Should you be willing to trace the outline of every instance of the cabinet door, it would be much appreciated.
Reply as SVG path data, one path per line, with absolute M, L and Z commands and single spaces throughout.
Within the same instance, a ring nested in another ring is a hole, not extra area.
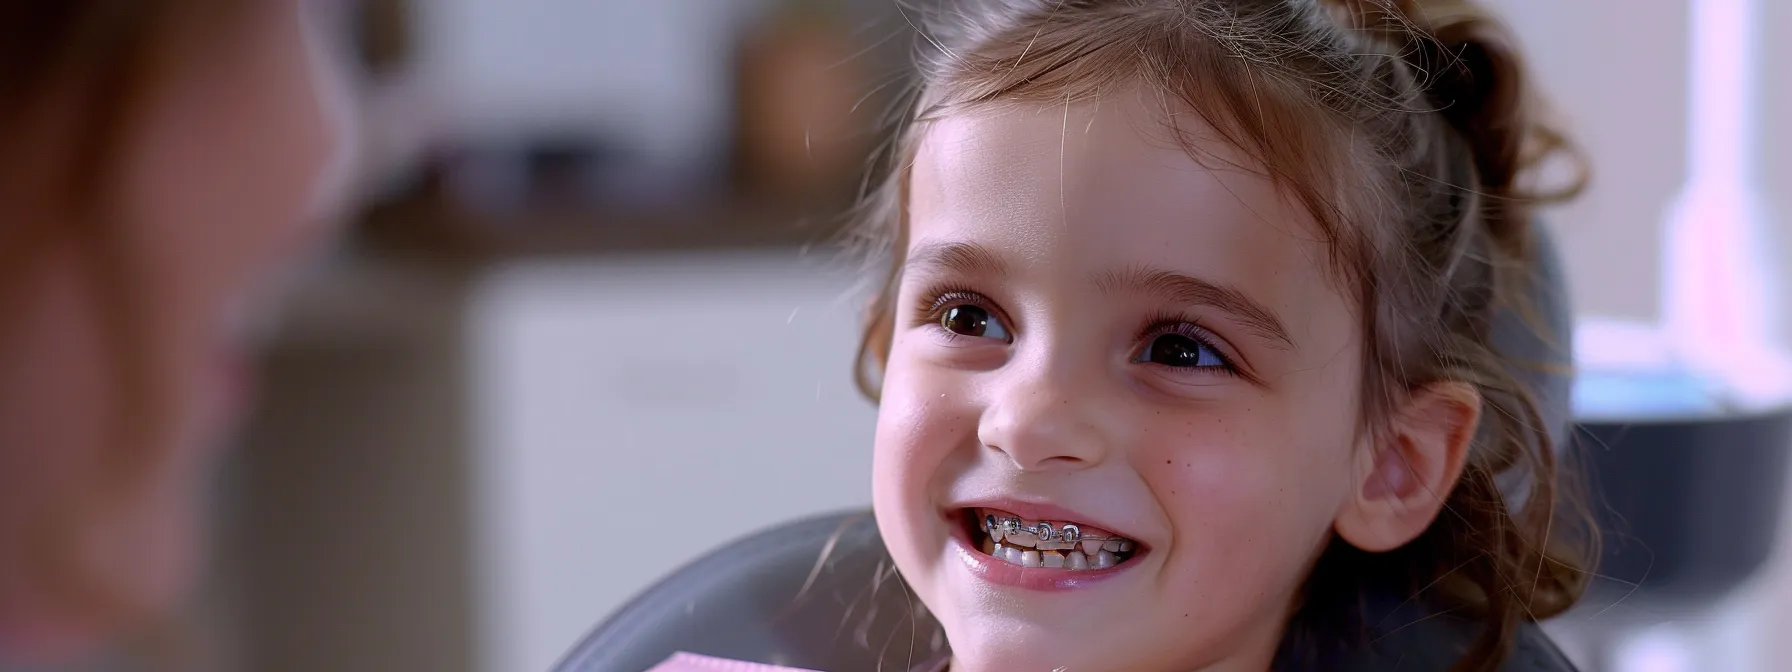
M 477 293 L 472 312 L 475 503 L 486 670 L 546 669 L 595 622 L 672 569 L 743 534 L 803 515 L 868 504 L 874 408 L 854 390 L 851 376 L 863 307 L 853 274 L 825 271 L 792 251 L 509 268 L 493 274 Z

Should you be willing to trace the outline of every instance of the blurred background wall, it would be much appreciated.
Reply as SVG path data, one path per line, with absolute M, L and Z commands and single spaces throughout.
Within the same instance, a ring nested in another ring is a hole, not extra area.
M 226 669 L 487 672 L 545 669 L 605 614 L 660 575 L 735 536 L 804 514 L 868 504 L 873 408 L 853 391 L 850 374 L 862 305 L 861 268 L 830 241 L 888 100 L 877 90 L 899 74 L 905 43 L 883 39 L 906 28 L 890 0 L 787 2 L 776 0 L 372 0 L 360 34 L 369 61 L 367 205 L 352 239 L 322 263 L 293 300 L 287 324 L 268 354 L 263 406 L 227 479 L 221 515 L 225 546 L 210 614 Z M 1585 315 L 1654 318 L 1662 214 L 1685 176 L 1686 0 L 1497 0 L 1528 46 L 1535 70 L 1595 162 L 1595 186 L 1583 200 L 1549 215 L 1565 246 L 1575 302 Z M 1759 661 L 1792 659 L 1767 633 L 1792 631 L 1791 572 L 1778 569 L 1726 613 L 1696 617 Z M 1760 141 L 1783 259 L 1792 259 L 1792 130 L 1766 122 Z M 1764 121 L 1792 117 L 1792 45 L 1766 39 Z M 1792 5 L 1766 1 L 1763 35 L 1792 34 Z M 1792 297 L 1792 276 L 1779 268 L 1777 282 Z

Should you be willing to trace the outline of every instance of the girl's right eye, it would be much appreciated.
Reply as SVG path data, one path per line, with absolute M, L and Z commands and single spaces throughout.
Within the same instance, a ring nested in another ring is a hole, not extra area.
M 1011 337 L 1008 331 L 999 319 L 983 308 L 972 305 L 959 305 L 950 307 L 943 311 L 940 322 L 941 328 L 955 335 L 1008 341 Z
M 949 338 L 967 338 L 988 339 L 1007 343 L 1012 341 L 1012 333 L 995 311 L 988 307 L 980 296 L 963 292 L 948 292 L 930 303 L 931 323 Z

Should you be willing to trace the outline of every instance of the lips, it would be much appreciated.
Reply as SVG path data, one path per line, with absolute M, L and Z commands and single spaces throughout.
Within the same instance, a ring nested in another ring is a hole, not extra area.
M 959 522 L 959 533 L 952 536 L 956 551 L 972 574 L 993 583 L 1037 590 L 1067 590 L 1103 580 L 1132 568 L 1137 557 L 1148 551 L 1144 544 L 1074 511 L 1046 504 L 1003 501 L 955 509 L 947 515 Z

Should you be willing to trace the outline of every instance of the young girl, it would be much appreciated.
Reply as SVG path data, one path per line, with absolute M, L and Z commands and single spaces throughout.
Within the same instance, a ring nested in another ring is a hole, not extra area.
M 1580 595 L 1583 557 L 1561 550 L 1553 445 L 1530 393 L 1489 345 L 1489 318 L 1527 271 L 1531 206 L 1544 198 L 1520 178 L 1565 144 L 1538 120 L 1508 35 L 1465 0 L 991 0 L 953 3 L 925 32 L 922 84 L 910 122 L 893 146 L 896 170 L 869 203 L 870 232 L 894 259 L 864 340 L 862 380 L 880 403 L 873 496 L 878 527 L 900 573 L 945 631 L 952 670 L 1281 670 L 1319 666 L 1364 632 L 1389 630 L 1393 606 L 1472 620 L 1479 637 L 1456 660 L 1459 670 L 1501 665 L 1522 623 L 1563 612 Z M 1523 501 L 1507 499 L 1512 481 L 1525 483 Z

